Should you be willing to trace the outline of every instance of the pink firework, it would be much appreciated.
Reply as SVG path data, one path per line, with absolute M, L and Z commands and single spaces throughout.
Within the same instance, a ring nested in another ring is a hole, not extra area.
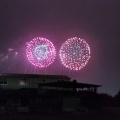
M 27 47 L 26 51 L 27 57 L 31 64 L 32 64 L 41 68 L 47 67 L 48 66 L 53 63 L 53 62 L 55 59 L 56 55 L 56 51 L 54 45 L 49 40 L 45 38 L 44 38 L 39 37 L 35 38 L 31 41 L 27 43 Z
M 75 37 L 74 37 L 72 38 L 71 38 L 64 42 L 61 47 L 59 54 L 62 64 L 67 68 L 71 69 L 72 70 L 79 70 L 85 66 L 87 64 L 90 57 L 90 48 L 86 41 L 83 39 Z

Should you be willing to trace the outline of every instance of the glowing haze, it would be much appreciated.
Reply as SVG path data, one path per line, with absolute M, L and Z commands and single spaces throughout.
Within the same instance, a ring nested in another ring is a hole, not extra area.
M 35 66 L 42 68 L 47 67 L 53 63 L 55 59 L 56 55 L 56 51 L 54 45 L 49 40 L 45 38 L 38 37 L 36 38 L 35 38 L 29 42 L 27 43 L 27 47 L 26 51 L 27 57 L 30 63 L 34 65 Z
M 70 69 L 73 70 L 79 70 L 85 66 L 87 64 L 90 57 L 90 48 L 87 42 L 83 39 L 75 37 L 74 37 L 72 38 L 71 38 L 64 42 L 61 47 L 59 55 L 62 63 L 65 67 Z

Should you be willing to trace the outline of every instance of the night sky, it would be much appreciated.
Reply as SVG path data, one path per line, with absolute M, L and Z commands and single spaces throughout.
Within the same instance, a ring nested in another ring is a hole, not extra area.
M 98 91 L 114 95 L 120 90 L 120 0 L 0 0 L 0 72 L 5 73 L 23 73 L 46 74 L 58 74 L 67 75 L 74 79 L 76 79 L 78 82 L 89 83 L 104 85 Z M 72 71 L 66 68 L 61 64 L 60 59 L 58 54 L 61 44 L 69 38 L 78 37 L 85 39 L 90 46 L 91 50 L 91 57 L 88 63 L 84 68 L 79 71 Z M 26 46 L 26 42 L 28 42 L 37 36 L 44 37 L 50 40 L 55 45 L 57 52 L 57 57 L 52 65 L 48 67 L 43 69 L 37 68 L 30 64 L 26 57 L 26 51 L 25 53 Z

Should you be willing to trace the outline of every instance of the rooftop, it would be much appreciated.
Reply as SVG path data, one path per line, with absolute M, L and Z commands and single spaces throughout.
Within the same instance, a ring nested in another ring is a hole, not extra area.
M 70 77 L 69 77 L 65 75 L 48 75 L 34 74 L 17 74 L 13 73 L 15 74 L 11 73 L 0 73 L 0 77 L 11 77 L 24 78 L 40 78 L 47 79 L 45 78 L 54 79 L 66 79 L 70 80 Z
M 39 83 L 39 86 L 43 86 L 56 87 L 69 88 L 85 88 L 96 87 L 94 88 L 99 87 L 103 85 L 100 85 L 89 84 L 83 83 L 78 83 L 73 81 L 69 82 L 63 81 L 59 81 L 59 82 L 45 83 Z

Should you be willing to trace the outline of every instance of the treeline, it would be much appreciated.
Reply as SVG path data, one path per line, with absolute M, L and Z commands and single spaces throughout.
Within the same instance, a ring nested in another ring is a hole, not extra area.
M 120 107 L 120 90 L 114 97 L 108 94 L 104 93 L 99 94 L 99 97 L 101 105 L 107 107 Z

